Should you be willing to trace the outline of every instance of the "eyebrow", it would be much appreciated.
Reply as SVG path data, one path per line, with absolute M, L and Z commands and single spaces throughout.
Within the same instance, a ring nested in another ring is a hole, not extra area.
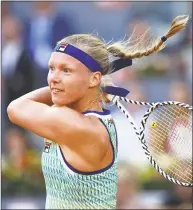
M 74 69 L 76 67 L 71 66 L 73 65 L 63 63 L 58 65 L 60 67 L 58 68 L 68 67 L 66 68 Z M 49 62 L 48 64 L 49 68 L 50 66 L 54 66 L 56 65 L 52 62 Z

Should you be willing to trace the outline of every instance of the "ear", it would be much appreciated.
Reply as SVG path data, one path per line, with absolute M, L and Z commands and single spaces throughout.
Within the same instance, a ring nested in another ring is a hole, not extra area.
M 89 88 L 90 87 L 94 87 L 99 85 L 101 81 L 101 78 L 102 76 L 100 72 L 96 72 L 92 73 L 92 74 L 90 78 Z

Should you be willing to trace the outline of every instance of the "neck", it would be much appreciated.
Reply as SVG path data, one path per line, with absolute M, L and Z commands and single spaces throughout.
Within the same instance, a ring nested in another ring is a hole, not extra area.
M 70 105 L 68 106 L 71 108 L 81 113 L 82 112 L 88 111 L 91 110 L 99 111 L 103 111 L 100 101 L 100 93 L 98 93 L 91 97 L 87 96 L 85 96 L 82 98 L 77 102 Z

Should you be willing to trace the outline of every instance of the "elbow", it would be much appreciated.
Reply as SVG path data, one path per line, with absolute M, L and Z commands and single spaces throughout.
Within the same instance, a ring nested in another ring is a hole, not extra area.
M 16 105 L 15 101 L 13 101 L 8 105 L 7 110 L 7 112 L 9 120 L 10 120 L 13 124 L 15 120 L 15 116 L 17 112 L 17 103 Z

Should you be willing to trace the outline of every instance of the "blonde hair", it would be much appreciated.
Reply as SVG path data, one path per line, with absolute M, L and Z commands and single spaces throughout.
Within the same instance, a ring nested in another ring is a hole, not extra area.
M 160 38 L 154 39 L 156 40 L 147 39 L 147 33 L 143 33 L 145 34 L 138 39 L 137 39 L 134 45 L 130 40 L 130 39 L 118 41 L 113 43 L 112 42 L 106 43 L 102 40 L 95 36 L 90 34 L 78 34 L 69 36 L 65 38 L 58 42 L 58 44 L 66 43 L 71 44 L 76 47 L 81 49 L 95 59 L 100 65 L 103 69 L 102 75 L 104 76 L 101 82 L 101 87 L 109 85 L 113 85 L 112 80 L 107 75 L 112 72 L 112 67 L 110 64 L 109 57 L 112 56 L 121 58 L 125 59 L 129 58 L 132 59 L 139 58 L 150 55 L 163 49 L 165 45 L 164 41 Z M 177 16 L 173 21 L 168 31 L 164 37 L 167 39 L 179 32 L 183 30 L 189 19 L 189 16 L 184 15 L 180 16 Z M 147 45 L 147 40 L 149 41 Z
M 59 40 L 58 44 L 67 43 L 72 45 L 80 49 L 85 52 L 93 58 L 99 63 L 103 70 L 102 74 L 104 75 L 108 73 L 109 65 L 109 59 L 108 54 L 109 54 L 106 46 L 104 42 L 98 38 L 93 35 L 89 34 L 76 34 L 74 35 L 73 35 L 66 37 L 60 41 Z
M 132 58 L 130 59 L 140 58 L 144 56 L 148 56 L 148 55 L 152 54 L 161 50 L 165 47 L 164 41 L 160 38 L 155 39 L 155 41 L 149 42 L 148 43 L 149 46 L 145 47 L 146 44 L 145 41 L 147 37 L 145 32 L 144 35 L 143 34 L 139 40 L 138 38 L 138 43 L 137 43 L 133 45 L 132 44 L 130 45 L 129 39 L 125 41 L 124 40 L 122 41 L 116 42 L 108 46 L 107 47 L 108 52 L 109 52 L 116 57 L 125 58 Z M 164 37 L 167 39 L 184 29 L 184 28 L 187 23 L 189 19 L 189 16 L 184 15 L 182 16 L 177 16 L 173 21 L 168 31 Z

